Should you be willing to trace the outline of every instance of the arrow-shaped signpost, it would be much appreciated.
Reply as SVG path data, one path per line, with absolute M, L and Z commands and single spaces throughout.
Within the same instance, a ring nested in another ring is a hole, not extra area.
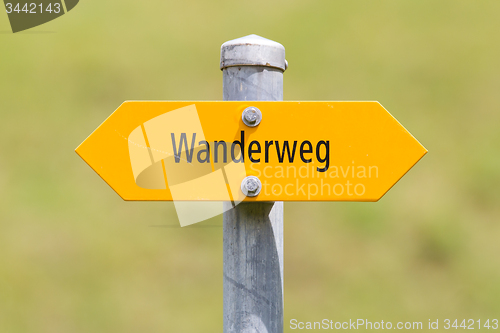
M 76 152 L 125 200 L 155 200 L 174 201 L 181 225 L 192 224 L 224 212 L 224 332 L 262 331 L 283 332 L 283 201 L 378 201 L 427 151 L 406 129 L 377 102 L 283 102 L 283 73 L 287 67 L 284 48 L 281 44 L 253 35 L 223 44 L 221 54 L 224 102 L 125 102 L 77 148 Z

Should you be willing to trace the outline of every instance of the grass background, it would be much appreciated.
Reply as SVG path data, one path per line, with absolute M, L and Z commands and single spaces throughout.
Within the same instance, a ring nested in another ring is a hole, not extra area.
M 124 100 L 220 100 L 222 96 L 222 75 L 219 69 L 220 45 L 225 41 L 254 33 L 283 43 L 290 66 L 285 75 L 285 100 L 379 100 L 430 152 L 378 203 L 286 203 L 285 208 L 285 327 L 292 317 L 302 321 L 365 319 L 376 321 L 414 321 L 499 318 L 500 311 L 500 1 L 482 0 L 277 1 L 104 1 L 86 0 L 57 20 L 25 32 L 12 35 L 6 13 L 0 16 L 0 332 L 222 332 L 222 230 L 220 217 L 191 228 L 179 228 L 172 203 L 123 202 L 73 151 Z

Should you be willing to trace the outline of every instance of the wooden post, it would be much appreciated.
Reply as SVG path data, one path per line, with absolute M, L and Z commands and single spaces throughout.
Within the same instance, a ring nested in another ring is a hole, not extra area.
M 275 333 L 283 333 L 283 202 L 270 202 L 266 203 L 241 203 L 234 208 L 226 211 L 223 216 L 223 249 L 224 271 L 223 281 L 224 295 L 224 333 L 258 332 Z M 221 49 L 221 68 L 223 72 L 223 100 L 228 101 L 283 101 L 283 73 L 287 66 L 284 47 L 278 43 L 255 35 L 251 35 L 224 43 Z M 262 121 L 266 121 L 264 109 Z

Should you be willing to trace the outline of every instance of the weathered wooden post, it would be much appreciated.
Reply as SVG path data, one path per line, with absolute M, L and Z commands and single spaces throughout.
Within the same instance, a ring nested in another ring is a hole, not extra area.
M 224 333 L 256 332 L 279 333 L 283 332 L 283 202 L 260 202 L 258 203 L 242 203 L 224 213 L 223 220 L 224 300 Z M 221 48 L 221 68 L 223 72 L 223 101 L 283 101 L 283 74 L 286 69 L 285 48 L 279 43 L 255 35 L 251 35 L 224 43 Z M 267 121 L 265 112 L 262 117 L 262 122 Z

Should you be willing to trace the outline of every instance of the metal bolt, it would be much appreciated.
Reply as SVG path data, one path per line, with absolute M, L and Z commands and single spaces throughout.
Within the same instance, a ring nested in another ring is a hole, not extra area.
M 248 176 L 242 181 L 241 185 L 241 189 L 244 194 L 249 197 L 253 197 L 257 196 L 260 192 L 262 188 L 262 185 L 260 181 L 257 177 L 253 176 Z
M 255 127 L 260 124 L 260 123 L 262 119 L 262 114 L 260 110 L 258 108 L 254 107 L 248 107 L 243 111 L 242 115 L 242 119 L 245 124 L 246 125 L 250 127 Z

